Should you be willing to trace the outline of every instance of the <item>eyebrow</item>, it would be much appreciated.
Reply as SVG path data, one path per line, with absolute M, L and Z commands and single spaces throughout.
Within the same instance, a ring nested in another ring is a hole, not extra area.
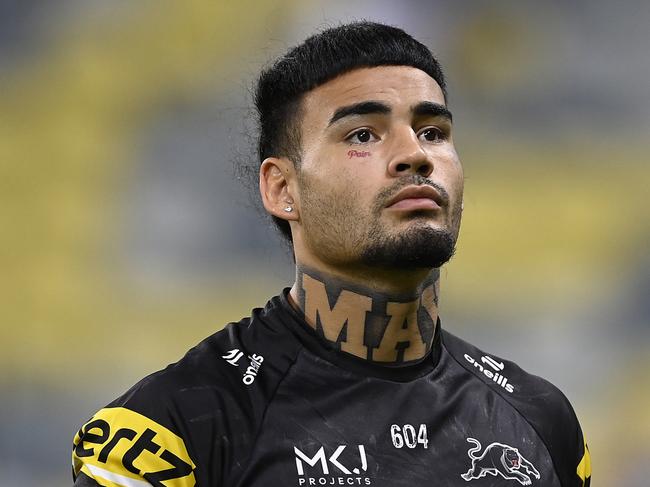
M 372 114 L 390 114 L 392 110 L 391 107 L 382 102 L 376 101 L 365 101 L 341 107 L 337 109 L 329 121 L 328 126 L 330 126 L 339 120 L 348 116 Z M 414 105 L 411 109 L 412 113 L 417 116 L 428 116 L 445 118 L 452 122 L 452 114 L 444 105 L 433 102 L 424 101 Z
M 348 116 L 372 114 L 388 114 L 392 112 L 391 108 L 383 102 L 373 101 L 366 101 L 344 106 L 337 109 L 329 121 L 328 126 L 330 126 L 339 120 Z
M 414 115 L 419 116 L 426 116 L 446 118 L 451 122 L 453 118 L 451 112 L 444 105 L 432 102 L 425 101 L 414 105 L 411 109 Z

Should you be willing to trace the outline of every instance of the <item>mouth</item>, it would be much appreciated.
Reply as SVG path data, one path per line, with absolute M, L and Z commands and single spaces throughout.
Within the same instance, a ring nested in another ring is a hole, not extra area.
M 406 211 L 423 210 L 439 210 L 447 203 L 443 194 L 433 187 L 426 185 L 416 186 L 412 185 L 403 189 L 389 201 L 385 208 L 389 209 Z

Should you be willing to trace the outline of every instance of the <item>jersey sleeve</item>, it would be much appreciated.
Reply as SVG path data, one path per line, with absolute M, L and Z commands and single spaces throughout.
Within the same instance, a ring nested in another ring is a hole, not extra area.
M 591 475 L 591 460 L 590 453 L 586 441 L 583 437 L 583 448 L 579 454 L 580 460 L 578 464 L 576 472 L 582 483 L 581 487 L 590 487 Z
M 82 472 L 77 475 L 72 474 L 75 478 L 73 487 L 101 487 L 101 485 L 91 478 L 87 476 Z
M 160 421 L 156 421 L 145 415 L 124 407 L 117 406 L 102 409 L 83 425 L 74 438 L 72 457 L 75 486 L 136 487 L 152 485 L 170 487 L 191 487 L 196 484 L 195 465 L 183 438 Z
M 527 417 L 546 445 L 553 460 L 557 474 L 563 487 L 589 487 L 591 480 L 591 462 L 590 453 L 581 426 L 573 408 L 566 396 L 556 387 L 543 379 L 531 375 L 528 382 L 521 381 L 522 385 L 520 395 L 509 398 L 513 405 Z
M 280 366 L 272 360 L 273 350 L 264 353 L 264 358 L 253 353 L 262 347 L 256 343 L 248 347 L 240 338 L 241 332 L 263 334 L 262 326 L 249 329 L 245 320 L 240 324 L 228 325 L 190 350 L 181 360 L 143 379 L 123 395 L 95 414 L 84 424 L 74 437 L 72 456 L 73 476 L 77 487 L 97 484 L 106 487 L 191 487 L 197 485 L 221 486 L 230 485 L 245 468 L 269 399 L 275 390 L 276 385 L 292 362 L 288 357 Z M 264 361 L 264 375 L 257 377 L 261 361 Z M 260 342 L 271 343 L 264 334 Z

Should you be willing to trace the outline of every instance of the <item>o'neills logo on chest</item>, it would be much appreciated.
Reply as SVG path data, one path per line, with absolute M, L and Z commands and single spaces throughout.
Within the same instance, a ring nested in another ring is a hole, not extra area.
M 331 451 L 322 446 L 312 454 L 312 450 L 304 451 L 294 446 L 295 460 L 299 486 L 353 485 L 371 485 L 371 478 L 364 475 L 368 468 L 368 462 L 364 445 L 358 445 L 354 448 L 347 449 L 347 445 L 338 445 Z
M 464 354 L 464 358 L 488 378 L 503 388 L 509 393 L 513 393 L 515 388 L 513 384 L 509 383 L 509 379 L 500 373 L 504 370 L 504 364 L 486 355 L 481 357 L 481 362 L 486 365 L 489 365 L 494 371 L 488 369 L 468 354 Z

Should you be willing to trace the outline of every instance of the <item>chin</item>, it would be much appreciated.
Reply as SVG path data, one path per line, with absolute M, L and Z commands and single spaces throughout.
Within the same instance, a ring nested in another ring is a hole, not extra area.
M 456 235 L 448 229 L 430 225 L 419 226 L 390 236 L 382 236 L 375 233 L 370 237 L 368 245 L 362 256 L 362 260 L 366 265 L 377 267 L 408 269 L 435 268 L 440 267 L 451 259 L 455 251 Z

